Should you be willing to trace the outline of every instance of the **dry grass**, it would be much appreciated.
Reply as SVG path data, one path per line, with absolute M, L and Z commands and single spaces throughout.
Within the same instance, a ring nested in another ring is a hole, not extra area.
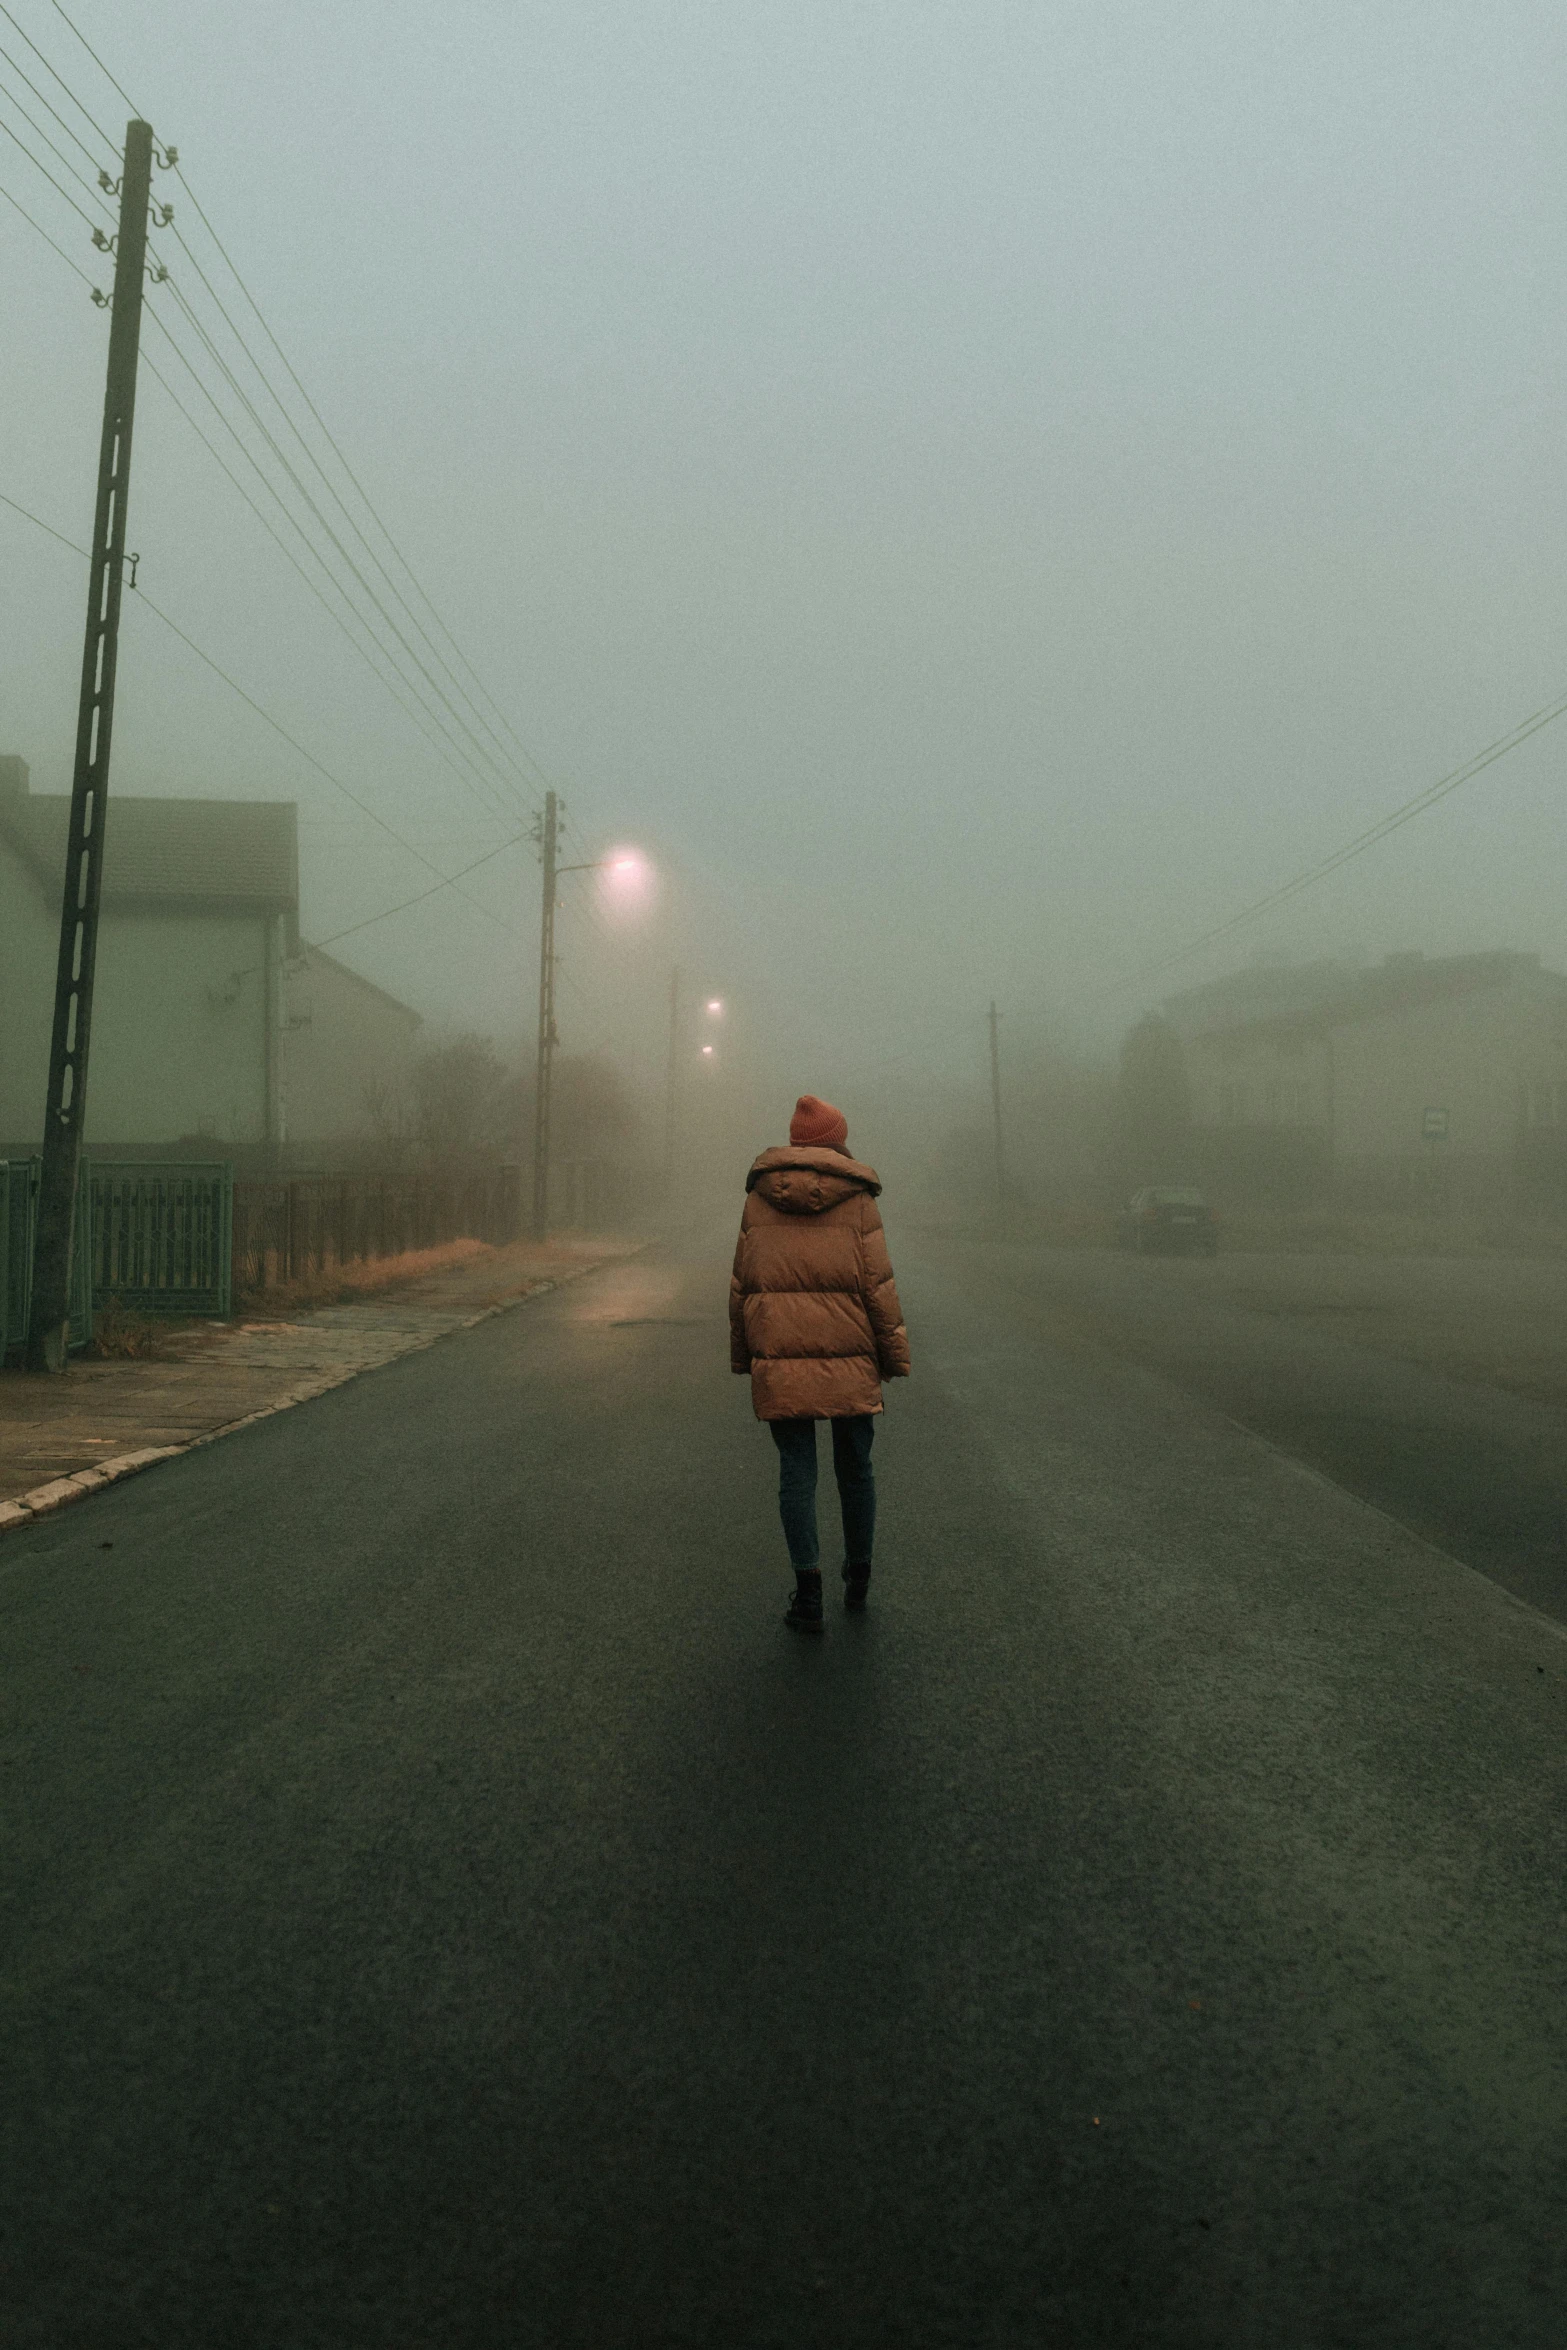
M 86 1352 L 97 1359 L 149 1359 L 157 1355 L 162 1328 L 156 1319 L 127 1310 L 113 1299 L 95 1314 L 92 1341 Z
M 496 1254 L 494 1247 L 476 1239 L 457 1239 L 437 1246 L 372 1260 L 328 1266 L 324 1272 L 307 1274 L 286 1283 L 250 1291 L 236 1297 L 236 1310 L 250 1314 L 346 1303 Z

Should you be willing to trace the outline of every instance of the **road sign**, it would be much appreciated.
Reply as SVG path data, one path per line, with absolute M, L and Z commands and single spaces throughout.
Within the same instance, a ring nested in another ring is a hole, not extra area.
M 1446 1141 L 1449 1134 L 1449 1111 L 1444 1107 L 1426 1107 L 1423 1112 L 1423 1139 L 1428 1142 Z

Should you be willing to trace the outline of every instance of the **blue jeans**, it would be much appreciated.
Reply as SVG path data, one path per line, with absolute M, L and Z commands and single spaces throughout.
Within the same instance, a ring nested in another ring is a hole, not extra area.
M 798 1571 L 816 1569 L 820 1563 L 816 1507 L 817 1463 L 816 1420 L 791 1419 L 768 1422 L 780 1456 L 779 1509 L 792 1565 Z M 833 1466 L 840 1499 L 847 1567 L 868 1573 L 871 1565 L 876 1508 L 871 1452 L 875 1429 L 874 1415 L 832 1419 Z

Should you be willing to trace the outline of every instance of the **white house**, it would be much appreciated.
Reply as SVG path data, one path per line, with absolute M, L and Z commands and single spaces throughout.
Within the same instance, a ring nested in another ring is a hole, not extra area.
M 1399 953 L 1366 970 L 1321 963 L 1293 972 L 1245 973 L 1168 1000 L 1163 1011 L 1184 1040 L 1194 1125 L 1219 1143 L 1227 1135 L 1236 1166 L 1270 1137 L 1275 1163 L 1294 1149 L 1313 1152 L 1341 1192 L 1390 1199 L 1432 1193 L 1477 1205 L 1560 1189 L 1567 1174 L 1567 977 L 1541 968 L 1537 954 L 1497 951 L 1441 958 Z
M 291 1157 L 374 1130 L 373 1103 L 406 1090 L 420 1016 L 299 938 L 297 822 L 294 803 L 114 797 L 107 818 L 86 1122 L 87 1147 L 106 1157 L 199 1138 L 220 1149 Z M 43 1120 L 69 806 L 66 796 L 32 794 L 24 761 L 0 756 L 0 1156 L 36 1151 Z

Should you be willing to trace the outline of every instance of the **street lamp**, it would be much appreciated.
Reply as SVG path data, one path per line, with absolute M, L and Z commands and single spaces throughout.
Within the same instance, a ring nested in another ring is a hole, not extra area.
M 679 1120 L 679 1100 L 682 1070 L 686 1067 L 685 1056 L 690 1048 L 690 1030 L 682 1016 L 681 995 L 681 973 L 678 967 L 670 974 L 668 1059 L 666 1084 L 664 1189 L 666 1202 L 673 1199 Z M 723 998 L 701 998 L 708 1018 L 721 1016 L 724 1010 Z M 709 1042 L 699 1047 L 699 1057 L 709 1060 L 716 1058 L 716 1048 Z

